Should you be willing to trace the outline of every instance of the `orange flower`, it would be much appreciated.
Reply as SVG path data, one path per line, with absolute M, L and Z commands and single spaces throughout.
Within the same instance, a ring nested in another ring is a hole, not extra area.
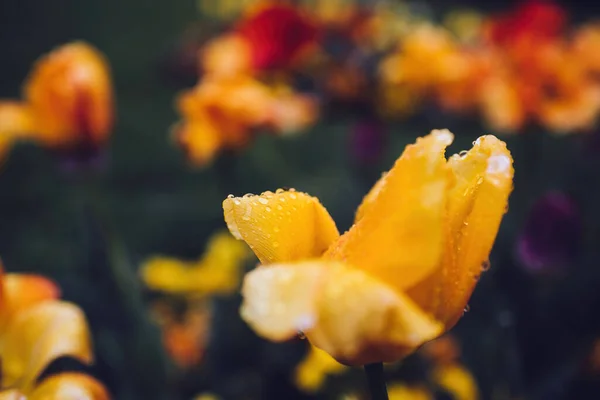
M 264 265 L 247 274 L 243 286 L 242 316 L 260 336 L 281 342 L 303 332 L 312 343 L 343 363 L 356 364 L 397 360 L 453 326 L 461 316 L 490 252 L 512 189 L 512 159 L 504 143 L 492 136 L 480 137 L 469 152 L 444 159 L 444 150 L 453 140 L 453 134 L 445 130 L 435 131 L 408 147 L 391 170 L 379 180 L 363 201 L 357 212 L 355 224 L 341 237 L 332 219 L 316 198 L 294 190 L 263 193 L 259 196 L 230 197 L 223 202 L 225 219 L 232 234 L 247 243 Z
M 24 100 L 19 106 L 19 118 L 12 119 L 13 123 L 20 119 L 20 126 L 13 126 L 9 130 L 28 133 L 31 137 L 52 148 L 76 148 L 93 149 L 105 143 L 112 129 L 113 117 L 113 98 L 111 84 L 107 62 L 98 51 L 89 45 L 81 42 L 75 42 L 58 48 L 40 59 L 35 65 L 24 85 Z M 0 117 L 8 105 L 14 109 L 14 104 L 0 103 Z M 0 134 L 7 123 L 0 119 Z
M 234 150 L 244 147 L 252 138 L 254 129 L 260 127 L 268 127 L 283 133 L 301 129 L 310 124 L 317 118 L 316 102 L 308 96 L 297 94 L 288 89 L 272 88 L 253 78 L 243 75 L 224 79 L 214 79 L 208 78 L 200 82 L 195 88 L 180 95 L 177 102 L 178 108 L 184 120 L 174 128 L 174 136 L 179 145 L 183 147 L 192 163 L 199 166 L 207 165 L 219 151 L 227 149 Z
M 59 291 L 55 284 L 47 279 L 37 275 L 5 274 L 0 269 L 0 313 L 1 317 L 0 332 L 0 353 L 2 360 L 2 377 L 0 387 L 0 399 L 45 399 L 52 398 L 102 400 L 110 398 L 102 385 L 94 379 L 79 373 L 62 373 L 48 378 L 39 383 L 37 381 L 40 374 L 53 360 L 65 356 L 72 357 L 85 364 L 91 364 L 93 360 L 90 336 L 84 314 L 76 305 L 58 300 Z

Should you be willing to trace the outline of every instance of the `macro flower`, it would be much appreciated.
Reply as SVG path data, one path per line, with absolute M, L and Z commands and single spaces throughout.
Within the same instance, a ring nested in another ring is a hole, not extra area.
M 392 168 L 374 186 L 358 208 L 354 225 L 341 237 L 333 220 L 316 198 L 291 189 L 241 197 L 229 196 L 223 203 L 225 221 L 232 234 L 249 245 L 262 264 L 245 276 L 242 291 L 244 300 L 241 315 L 259 335 L 274 341 L 286 341 L 302 332 L 311 343 L 345 364 L 355 365 L 398 360 L 451 327 L 459 320 L 488 258 L 512 189 L 512 159 L 504 143 L 492 136 L 481 136 L 470 151 L 445 159 L 444 151 L 454 138 L 448 130 L 435 130 L 408 147 Z
M 0 102 L 0 133 L 7 130 L 38 142 L 53 149 L 92 151 L 105 144 L 111 132 L 113 123 L 114 103 L 108 64 L 104 57 L 98 50 L 83 42 L 75 42 L 60 47 L 39 59 L 34 66 L 23 86 L 23 98 L 16 109 L 15 102 Z M 13 111 L 8 114 L 6 107 Z M 4 119 L 7 114 L 13 117 Z
M 38 382 L 38 377 L 53 360 L 65 356 L 73 357 L 84 364 L 91 364 L 93 360 L 91 340 L 86 320 L 82 311 L 75 305 L 58 299 L 60 292 L 54 283 L 40 276 L 23 274 L 6 274 L 2 273 L 0 280 L 1 297 L 0 314 L 0 357 L 2 361 L 2 376 L 0 390 L 0 399 L 22 399 L 41 400 L 45 399 L 104 400 L 110 397 L 101 383 L 83 373 L 65 372 L 54 375 Z

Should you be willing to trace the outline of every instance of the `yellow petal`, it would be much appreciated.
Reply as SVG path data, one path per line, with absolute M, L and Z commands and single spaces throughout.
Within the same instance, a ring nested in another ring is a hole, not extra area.
M 27 136 L 35 129 L 35 119 L 31 109 L 27 104 L 21 102 L 11 101 L 0 101 L 0 136 L 5 137 L 9 136 L 16 138 Z
M 246 274 L 243 284 L 242 293 L 244 300 L 241 310 L 242 317 L 259 335 L 274 341 L 285 341 L 295 336 L 300 332 L 305 332 L 314 326 L 317 316 L 317 298 L 319 290 L 327 272 L 320 261 L 305 261 L 292 264 L 274 264 L 266 266 L 261 266 Z
M 503 142 L 492 136 L 483 136 L 476 141 L 473 148 L 467 154 L 452 156 L 448 162 L 454 184 L 448 193 L 445 254 L 443 262 L 438 272 L 408 291 L 409 295 L 420 305 L 431 312 L 449 328 L 454 325 L 461 316 L 484 265 L 487 261 L 511 192 L 513 172 L 511 155 Z
M 223 203 L 225 220 L 230 231 L 237 239 L 244 240 L 254 252 L 262 263 L 285 262 L 320 256 L 339 235 L 338 231 L 332 219 L 326 210 L 316 198 L 302 192 L 278 190 L 276 193 L 266 192 L 260 195 L 247 195 L 243 197 L 229 197 Z
M 49 363 L 62 356 L 71 356 L 85 363 L 91 363 L 93 358 L 88 328 L 84 314 L 78 307 L 70 303 L 59 301 L 49 300 L 20 311 L 10 320 L 2 340 L 2 381 L 3 387 L 17 385 L 22 388 L 29 388 L 38 376 Z
M 443 220 L 445 208 L 447 181 L 448 176 L 444 154 L 444 148 L 452 142 L 453 136 L 449 131 L 434 131 L 428 136 L 418 139 L 416 144 L 407 147 L 392 169 L 377 183 L 359 208 L 358 219 L 354 226 L 337 241 L 327 252 L 325 257 L 346 262 L 363 270 L 389 284 L 398 290 L 402 290 L 413 285 L 429 275 L 440 263 L 443 247 Z
M 425 387 L 421 386 L 409 386 L 401 384 L 391 384 L 388 389 L 389 400 L 431 400 L 435 398 L 431 392 Z
M 348 368 L 341 364 L 324 351 L 311 345 L 309 352 L 296 368 L 295 373 L 295 381 L 297 386 L 304 391 L 312 393 L 317 392 L 322 386 L 328 375 L 340 373 Z
M 4 276 L 3 287 L 6 304 L 4 309 L 11 313 L 27 308 L 33 305 L 46 300 L 56 299 L 60 297 L 60 289 L 54 282 L 47 278 L 39 275 L 27 274 L 9 273 Z
M 8 390 L 4 391 L 0 391 L 0 400 L 27 400 L 26 396 L 19 391 L 17 390 Z
M 151 289 L 171 293 L 179 293 L 186 292 L 189 288 L 191 283 L 189 279 L 189 271 L 191 268 L 191 263 L 179 260 L 174 258 L 157 256 L 147 260 L 141 268 L 142 281 Z
M 433 380 L 444 389 L 451 394 L 453 399 L 460 400 L 477 400 L 479 396 L 477 384 L 470 372 L 463 367 L 457 364 L 453 364 L 436 368 L 433 373 Z
M 209 118 L 198 118 L 196 119 L 182 122 L 174 126 L 172 130 L 172 137 L 176 144 L 182 149 L 190 163 L 196 166 L 201 167 L 210 164 L 224 144 L 217 126 Z
M 111 398 L 104 386 L 97 380 L 89 376 L 79 373 L 64 373 L 52 376 L 46 379 L 37 387 L 33 391 L 27 398 L 30 400 L 107 400 Z
M 337 262 L 315 260 L 295 263 L 261 266 L 247 275 L 243 287 L 244 303 L 242 307 L 242 316 L 258 334 L 272 340 L 287 340 L 300 331 L 306 334 L 312 344 L 322 349 L 341 362 L 348 364 L 361 364 L 378 361 L 395 361 L 425 342 L 434 338 L 441 332 L 442 326 L 428 317 L 404 295 L 397 293 L 387 285 L 367 275 L 362 271 Z

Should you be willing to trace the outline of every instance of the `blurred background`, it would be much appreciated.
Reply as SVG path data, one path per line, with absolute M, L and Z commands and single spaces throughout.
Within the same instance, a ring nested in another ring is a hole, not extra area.
M 258 262 L 242 246 L 223 235 L 222 201 L 226 196 L 292 187 L 320 198 L 342 231 L 348 229 L 363 196 L 410 142 L 434 129 L 448 128 L 457 136 L 449 154 L 470 148 L 474 138 L 489 132 L 505 140 L 515 159 L 515 187 L 490 259 L 491 267 L 482 277 L 463 320 L 445 337 L 386 370 L 391 399 L 591 399 L 600 394 L 600 165 L 600 138 L 597 130 L 600 27 L 594 22 L 600 7 L 592 3 L 334 0 L 285 2 L 286 11 L 277 18 L 260 14 L 273 5 L 247 0 L 116 1 L 2 0 L 0 4 L 0 99 L 21 99 L 23 86 L 37 59 L 62 45 L 82 39 L 103 53 L 110 67 L 114 97 L 115 122 L 108 139 L 83 154 L 77 146 L 58 148 L 34 141 L 21 140 L 6 154 L 0 175 L 0 252 L 6 271 L 42 274 L 57 282 L 64 298 L 79 305 L 87 315 L 97 360 L 89 371 L 118 399 L 367 399 L 361 370 L 345 369 L 311 354 L 306 340 L 274 345 L 257 337 L 239 317 L 239 277 Z M 191 90 L 227 79 L 227 68 L 250 76 L 260 95 L 244 94 L 243 84 L 204 97 Z M 233 130 L 219 118 L 196 130 L 200 122 L 182 102 L 188 94 L 227 120 L 239 122 Z M 234 31 L 250 43 L 250 67 L 235 57 L 245 52 L 225 39 Z M 72 368 L 68 361 L 58 359 L 49 369 Z M 258 111 L 231 102 L 257 103 Z M 228 273 L 215 271 L 223 262 Z

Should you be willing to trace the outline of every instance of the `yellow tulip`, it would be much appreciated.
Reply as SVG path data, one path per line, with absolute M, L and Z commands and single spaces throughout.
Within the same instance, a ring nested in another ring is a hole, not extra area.
M 112 128 L 113 120 L 113 96 L 108 63 L 100 52 L 88 44 L 81 42 L 75 42 L 58 48 L 38 60 L 25 82 L 23 90 L 23 99 L 20 103 L 9 101 L 0 103 L 0 134 L 14 136 L 25 136 L 39 141 L 43 144 L 53 148 L 63 148 L 80 147 L 93 149 L 103 144 L 107 140 Z
M 346 370 L 347 367 L 338 362 L 325 352 L 311 345 L 310 350 L 302 362 L 296 367 L 295 374 L 295 381 L 297 386 L 301 389 L 307 392 L 317 392 L 322 386 L 328 375 L 334 374 L 338 374 Z
M 38 383 L 37 379 L 42 372 L 51 362 L 60 357 L 67 356 L 74 358 L 85 364 L 92 364 L 93 356 L 90 336 L 85 316 L 77 306 L 57 299 L 60 292 L 54 283 L 47 279 L 37 275 L 4 274 L 0 267 L 0 313 L 1 317 L 0 332 L 0 357 L 2 361 L 2 375 L 0 387 L 8 390 L 0 391 L 0 400 L 17 399 L 63 399 L 102 400 L 110 398 L 103 386 L 94 379 L 79 373 L 63 373 L 55 375 Z
M 436 130 L 407 148 L 389 172 L 382 177 L 365 198 L 358 210 L 355 222 L 349 231 L 340 236 L 333 220 L 316 198 L 291 190 L 228 198 L 223 203 L 225 219 L 232 234 L 247 243 L 263 264 L 246 275 L 242 290 L 244 299 L 241 315 L 260 336 L 276 341 L 285 341 L 303 332 L 313 345 L 327 352 L 340 362 L 352 365 L 395 361 L 452 327 L 461 316 L 492 248 L 512 187 L 513 170 L 511 156 L 504 143 L 493 136 L 481 136 L 470 151 L 445 159 L 444 151 L 454 138 L 448 130 Z

